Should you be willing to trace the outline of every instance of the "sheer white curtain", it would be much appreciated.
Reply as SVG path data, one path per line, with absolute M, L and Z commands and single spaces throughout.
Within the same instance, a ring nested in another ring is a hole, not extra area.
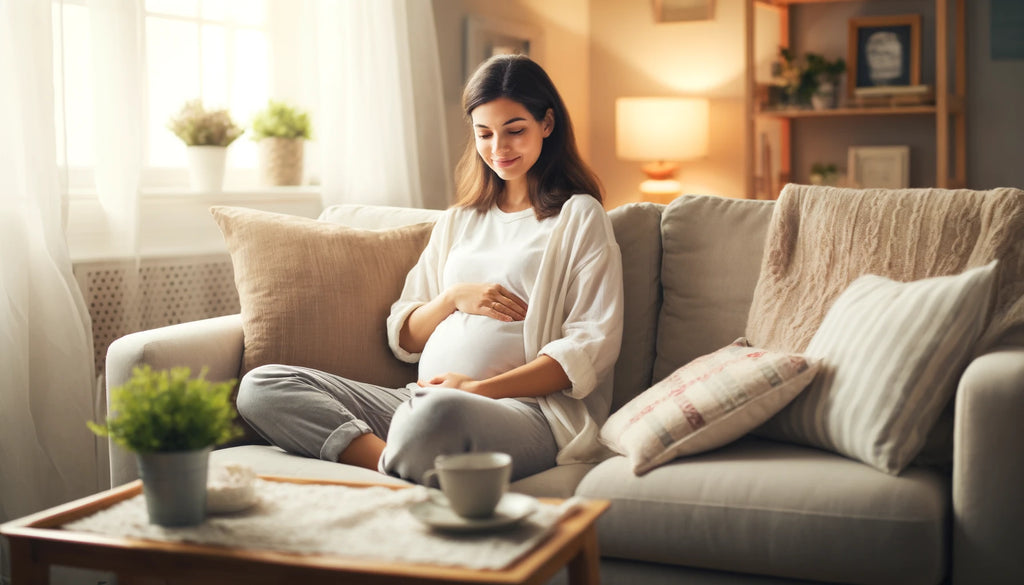
M 51 18 L 51 2 L 0 0 L 0 128 L 5 129 L 0 140 L 0 520 L 7 520 L 96 491 L 99 485 L 97 470 L 97 442 L 84 423 L 94 416 L 94 388 L 90 318 L 73 276 L 64 233 L 66 202 L 60 184 L 56 158 Z
M 92 52 L 96 190 L 107 220 L 107 228 L 117 256 L 138 259 L 138 207 L 144 147 L 142 133 L 143 121 L 143 67 L 141 2 L 137 0 L 89 0 L 90 46 Z M 125 303 L 137 307 L 137 278 L 128 278 Z M 139 310 L 125 313 L 137 322 Z M 137 329 L 136 323 L 129 322 L 124 324 L 131 332 Z
M 432 3 L 416 0 L 349 0 L 342 2 L 323 0 L 317 6 L 319 78 L 320 82 L 318 140 L 321 144 L 323 204 L 350 203 L 441 208 L 450 205 L 452 194 L 441 77 Z

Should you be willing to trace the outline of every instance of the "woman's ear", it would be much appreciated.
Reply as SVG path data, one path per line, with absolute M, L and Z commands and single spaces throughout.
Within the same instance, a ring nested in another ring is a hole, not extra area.
M 545 138 L 549 136 L 553 130 L 555 122 L 553 111 L 551 108 L 548 108 L 543 119 L 542 123 L 543 137 Z

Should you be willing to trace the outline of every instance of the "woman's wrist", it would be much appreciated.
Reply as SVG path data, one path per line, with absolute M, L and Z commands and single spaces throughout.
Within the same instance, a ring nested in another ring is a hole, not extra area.
M 478 380 L 470 380 L 462 384 L 462 389 L 467 392 L 482 396 L 489 397 L 486 393 L 487 386 L 486 381 Z

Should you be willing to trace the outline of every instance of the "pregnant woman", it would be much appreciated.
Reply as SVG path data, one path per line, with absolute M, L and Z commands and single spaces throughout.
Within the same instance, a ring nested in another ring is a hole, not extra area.
M 419 363 L 419 380 L 397 389 L 366 384 L 308 368 L 269 364 L 251 371 L 242 380 L 238 400 L 239 413 L 267 440 L 291 453 L 362 466 L 418 483 L 437 455 L 473 451 L 504 451 L 513 457 L 513 481 L 559 464 L 601 460 L 607 453 L 597 440 L 599 426 L 607 418 L 611 400 L 611 373 L 620 348 L 622 321 L 622 262 L 609 219 L 602 206 L 599 182 L 579 156 L 569 115 L 553 83 L 541 67 L 525 56 L 496 56 L 484 63 L 467 83 L 462 103 L 475 135 L 458 166 L 458 203 L 441 215 L 417 264 L 408 274 L 402 295 L 393 305 L 387 325 L 390 348 L 400 360 Z

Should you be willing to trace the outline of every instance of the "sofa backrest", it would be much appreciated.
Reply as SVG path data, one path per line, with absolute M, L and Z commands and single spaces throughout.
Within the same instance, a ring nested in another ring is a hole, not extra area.
M 717 350 L 743 336 L 755 286 L 758 279 L 766 237 L 774 202 L 691 195 L 679 197 L 664 209 L 661 222 L 663 252 L 661 277 L 663 300 L 657 324 L 657 345 L 652 380 L 659 381 L 695 358 Z
M 618 360 L 615 367 L 611 410 L 615 411 L 631 398 L 650 386 L 655 354 L 655 331 L 661 306 L 661 264 L 662 260 L 661 223 L 663 205 L 648 203 L 632 203 L 610 210 L 609 215 L 622 257 L 624 293 L 624 311 L 622 343 Z
M 650 203 L 630 203 L 608 212 L 622 254 L 625 304 L 623 342 L 614 373 L 613 411 L 663 377 L 694 358 L 717 349 L 742 336 L 758 273 L 773 203 L 706 196 L 682 196 L 667 206 Z M 383 229 L 435 220 L 441 211 L 348 204 L 327 207 L 319 219 L 363 229 Z

